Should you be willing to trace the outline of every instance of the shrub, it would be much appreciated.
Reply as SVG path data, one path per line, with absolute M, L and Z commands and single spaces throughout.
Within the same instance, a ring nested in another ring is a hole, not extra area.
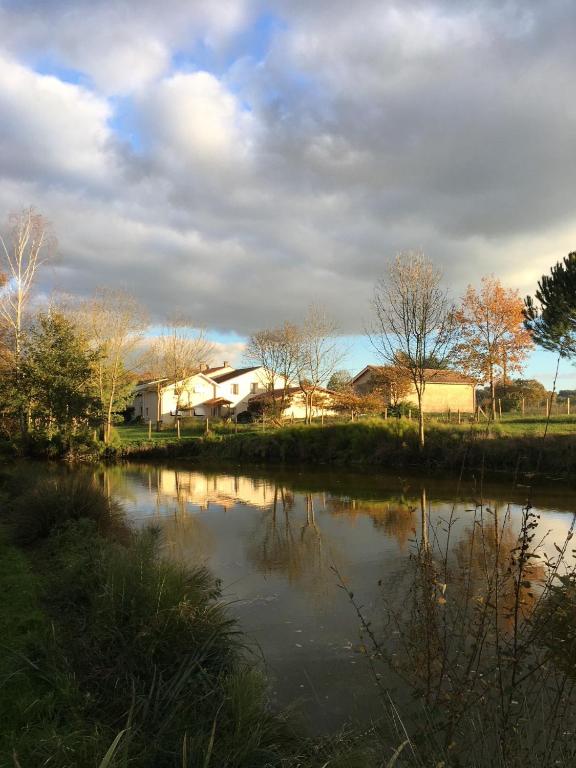
M 30 545 L 49 536 L 49 534 L 71 520 L 88 519 L 93 520 L 100 531 L 122 530 L 122 516 L 120 507 L 114 500 L 108 499 L 90 476 L 77 472 L 70 475 L 61 474 L 45 478 L 34 483 L 32 487 L 22 492 L 10 506 L 9 525 L 17 544 Z

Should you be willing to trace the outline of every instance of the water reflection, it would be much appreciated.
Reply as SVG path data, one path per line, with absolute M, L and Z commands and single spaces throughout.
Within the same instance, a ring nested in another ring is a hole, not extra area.
M 509 572 L 515 553 L 526 492 L 521 489 L 485 489 L 486 503 L 479 508 L 474 484 L 455 493 L 447 484 L 392 476 L 290 473 L 285 471 L 263 475 L 206 472 L 186 467 L 128 466 L 99 469 L 99 481 L 110 495 L 120 500 L 137 526 L 152 523 L 161 529 L 167 554 L 187 564 L 206 563 L 222 581 L 224 593 L 245 630 L 261 647 L 275 684 L 274 693 L 282 705 L 299 700 L 318 730 L 331 730 L 349 717 L 370 718 L 378 695 L 362 652 L 357 617 L 337 583 L 333 565 L 352 588 L 366 616 L 380 632 L 386 606 L 404 610 L 404 617 L 425 621 L 413 628 L 415 666 L 428 664 L 442 633 L 442 605 L 465 593 L 477 598 L 497 583 L 513 585 Z M 546 529 L 551 531 L 542 546 L 543 556 L 554 552 L 554 541 L 562 541 L 572 519 L 565 511 L 576 509 L 576 498 L 567 494 L 560 505 L 540 504 Z M 536 601 L 543 568 L 536 559 L 528 565 L 520 586 L 523 618 L 527 616 Z M 513 592 L 503 592 L 499 612 L 501 625 L 510 627 Z M 425 552 L 427 566 L 415 576 L 415 554 Z M 417 644 L 425 637 L 425 654 Z

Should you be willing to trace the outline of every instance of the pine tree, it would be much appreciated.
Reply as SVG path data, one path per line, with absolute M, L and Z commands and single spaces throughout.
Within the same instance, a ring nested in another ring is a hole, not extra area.
M 550 275 L 543 275 L 538 284 L 534 299 L 530 296 L 526 297 L 524 313 L 526 327 L 531 333 L 535 343 L 543 348 L 557 353 L 560 357 L 571 358 L 576 356 L 576 252 L 571 252 L 563 260 L 551 268 Z

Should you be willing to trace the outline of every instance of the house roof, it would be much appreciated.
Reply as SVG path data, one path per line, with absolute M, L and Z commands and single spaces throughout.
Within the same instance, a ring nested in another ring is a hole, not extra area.
M 159 384 L 162 385 L 162 389 L 190 380 L 198 376 L 203 378 L 212 384 L 215 383 L 213 378 L 206 374 L 206 370 L 202 371 L 196 370 L 184 379 L 177 380 L 165 378 L 144 382 L 136 386 L 135 390 L 136 392 L 149 391 L 156 391 Z
M 474 385 L 477 383 L 474 378 L 453 370 L 447 369 L 436 369 L 430 368 L 424 370 L 426 383 L 445 384 L 465 384 Z M 368 365 L 353 378 L 352 383 L 354 383 L 367 373 L 371 371 L 378 372 L 386 366 Z
M 211 377 L 214 381 L 218 383 L 223 383 L 229 380 L 243 375 L 259 369 L 262 366 L 256 366 L 238 369 L 220 375 L 212 376 Z
M 198 371 L 213 378 L 212 375 L 213 374 L 219 371 L 225 370 L 231 366 L 218 366 L 214 367 L 209 367 L 202 369 Z
M 213 406 L 226 405 L 231 405 L 233 402 L 223 397 L 216 397 L 211 399 L 207 400 L 200 404 L 201 405 Z

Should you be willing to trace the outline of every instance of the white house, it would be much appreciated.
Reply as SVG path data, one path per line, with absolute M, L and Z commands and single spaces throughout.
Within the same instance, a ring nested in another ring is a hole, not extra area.
M 166 424 L 173 423 L 176 416 L 223 417 L 232 416 L 247 410 L 251 397 L 266 392 L 269 380 L 263 367 L 255 367 L 234 369 L 225 362 L 223 366 L 211 368 L 206 366 L 183 380 L 175 382 L 164 379 L 143 382 L 136 387 L 133 401 L 134 417 L 152 421 L 161 421 Z M 275 377 L 275 387 L 283 387 L 283 378 Z
M 270 376 L 262 366 L 257 366 L 216 373 L 212 377 L 218 387 L 218 395 L 230 402 L 229 410 L 231 415 L 241 413 L 247 410 L 250 401 L 254 396 L 262 394 L 268 390 L 270 382 Z M 283 386 L 284 378 L 277 375 L 274 380 L 274 387 L 279 388 Z M 212 415 L 223 415 L 216 413 Z
M 307 417 L 316 418 L 322 416 L 333 416 L 337 412 L 333 409 L 335 396 L 332 391 L 317 387 L 312 397 L 312 404 L 307 406 L 306 395 L 300 387 L 289 387 L 285 392 L 281 389 L 276 389 L 274 393 L 267 391 L 252 397 L 250 401 L 253 407 L 263 406 L 271 403 L 273 396 L 278 403 L 284 393 L 286 397 L 286 404 L 281 415 L 285 418 L 303 419 Z

